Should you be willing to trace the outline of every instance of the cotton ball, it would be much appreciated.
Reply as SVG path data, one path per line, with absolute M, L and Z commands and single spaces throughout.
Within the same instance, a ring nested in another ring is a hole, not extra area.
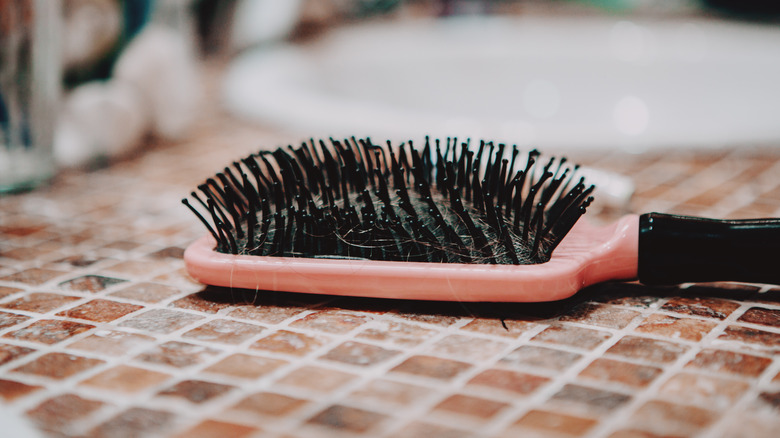
M 133 84 L 148 102 L 152 121 L 152 133 L 168 139 L 177 139 L 182 138 L 195 119 L 201 91 L 197 61 L 190 44 L 183 34 L 162 26 L 150 24 L 138 35 L 131 42 L 117 61 L 114 71 L 114 78 Z
M 150 123 L 143 100 L 133 85 L 119 81 L 114 80 L 106 82 L 93 82 L 82 85 L 73 90 L 66 99 L 58 124 L 54 145 L 54 154 L 59 165 L 69 167 L 87 165 L 99 158 L 110 158 L 127 153 L 137 146 L 146 132 Z

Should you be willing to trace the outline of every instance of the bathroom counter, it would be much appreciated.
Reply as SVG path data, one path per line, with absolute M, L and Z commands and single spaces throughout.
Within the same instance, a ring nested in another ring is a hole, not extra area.
M 780 427 L 780 286 L 713 284 L 663 288 L 627 283 L 599 284 L 563 302 L 539 304 L 483 304 L 392 301 L 206 288 L 187 276 L 182 259 L 183 249 L 205 231 L 179 200 L 224 165 L 265 145 L 276 146 L 299 141 L 302 137 L 244 124 L 214 110 L 204 109 L 204 117 L 189 138 L 175 143 L 149 140 L 143 153 L 90 172 L 63 171 L 50 186 L 25 194 L 0 198 L 0 398 L 11 415 L 23 415 L 42 430 L 65 436 L 231 436 L 312 437 L 347 436 L 462 437 L 567 436 L 650 437 L 654 436 L 771 437 Z M 633 177 L 637 187 L 630 211 L 658 211 L 728 218 L 780 216 L 780 147 L 757 146 L 731 151 L 669 151 L 642 155 L 581 153 L 578 161 Z M 605 209 L 596 212 L 596 220 L 612 220 L 623 212 Z

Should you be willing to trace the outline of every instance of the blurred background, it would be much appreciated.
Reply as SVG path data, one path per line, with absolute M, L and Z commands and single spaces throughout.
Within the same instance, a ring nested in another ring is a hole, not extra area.
M 64 93 L 53 152 L 61 166 L 83 165 L 135 150 L 147 134 L 169 139 L 183 138 L 197 118 L 199 105 L 216 106 L 243 120 L 302 137 L 358 135 L 405 139 L 424 135 L 485 137 L 553 151 L 576 149 L 620 149 L 634 153 L 662 147 L 713 148 L 780 141 L 780 50 L 779 3 L 765 0 L 159 0 L 64 0 L 62 45 Z M 205 61 L 221 65 L 217 91 L 204 97 L 202 68 Z
M 777 139 L 780 131 L 776 120 L 780 91 L 775 79 L 780 72 L 780 32 L 771 17 L 778 12 L 775 2 L 720 2 L 629 0 L 605 1 L 418 1 L 332 2 L 329 15 L 320 3 L 302 4 L 293 35 L 310 37 L 295 47 L 260 47 L 241 52 L 228 70 L 222 100 L 233 113 L 256 120 L 267 120 L 285 128 L 313 130 L 317 133 L 392 136 L 451 135 L 494 138 L 554 150 L 576 148 L 619 148 L 638 153 L 650 147 L 720 146 Z M 253 21 L 236 20 L 235 49 L 245 48 Z

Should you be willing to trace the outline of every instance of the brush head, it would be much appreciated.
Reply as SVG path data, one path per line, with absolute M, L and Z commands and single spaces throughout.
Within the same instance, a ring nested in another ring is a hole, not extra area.
M 473 148 L 468 140 L 460 144 L 456 138 L 426 140 L 421 150 L 411 143 L 376 145 L 369 139 L 352 138 L 341 141 L 332 139 L 306 142 L 297 147 L 280 148 L 273 152 L 259 152 L 234 163 L 203 183 L 191 195 L 196 202 L 182 200 L 204 224 L 216 243 L 216 252 L 235 255 L 322 258 L 353 258 L 388 261 L 509 264 L 545 263 L 591 202 L 593 188 L 576 176 L 578 166 L 569 165 L 566 159 L 542 158 L 536 150 L 521 154 L 517 147 L 483 141 Z
M 609 280 L 633 279 L 637 278 L 639 216 L 627 215 L 615 223 L 603 226 L 594 226 L 585 220 L 578 221 L 566 236 L 547 263 L 527 265 L 506 265 L 381 261 L 348 259 L 275 257 L 223 254 L 214 250 L 215 242 L 212 236 L 206 235 L 191 244 L 183 254 L 188 273 L 201 283 L 215 286 L 263 291 L 275 291 L 377 298 L 470 302 L 537 302 L 558 300 L 570 297 L 584 287 Z

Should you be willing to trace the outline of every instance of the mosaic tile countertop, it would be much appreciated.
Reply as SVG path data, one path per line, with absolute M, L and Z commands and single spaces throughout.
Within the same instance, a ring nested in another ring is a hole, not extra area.
M 457 437 L 574 436 L 622 438 L 668 436 L 735 437 L 774 437 L 780 423 L 780 287 L 718 284 L 662 288 L 616 283 L 594 286 L 561 303 L 501 305 L 374 300 L 206 288 L 187 277 L 181 257 L 184 248 L 204 231 L 179 201 L 197 184 L 229 162 L 259 148 L 299 140 L 259 127 L 245 126 L 220 114 L 208 114 L 188 140 L 173 144 L 150 141 L 144 153 L 96 171 L 62 173 L 50 186 L 28 194 L 0 198 L 0 397 L 8 414 L 26 418 L 44 433 L 56 436 L 316 437 L 351 436 Z M 642 155 L 604 154 L 575 157 L 586 164 L 632 176 L 638 188 L 629 209 L 725 217 L 780 217 L 780 148 L 754 147 L 722 152 L 677 152 Z M 596 217 L 609 220 L 623 212 L 604 209 Z

